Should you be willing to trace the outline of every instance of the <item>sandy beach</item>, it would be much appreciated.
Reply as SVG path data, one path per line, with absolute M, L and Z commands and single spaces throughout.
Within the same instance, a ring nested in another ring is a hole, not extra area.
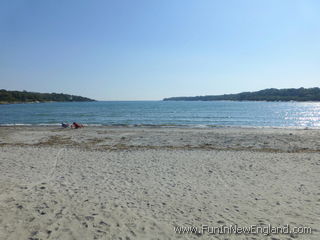
M 67 239 L 216 239 L 224 240 L 241 239 L 258 239 L 280 240 L 297 239 L 316 240 L 320 239 L 320 130 L 301 129 L 245 128 L 221 128 L 203 129 L 139 127 L 89 127 L 75 130 L 56 127 L 14 127 L 0 127 L 0 239 L 16 240 Z M 195 227 L 201 229 L 204 225 L 212 227 L 235 225 L 246 227 L 252 225 L 263 226 L 270 225 L 274 226 L 307 227 L 312 229 L 312 234 L 272 234 L 267 236 L 262 234 L 211 234 L 207 232 L 177 233 L 179 227 Z

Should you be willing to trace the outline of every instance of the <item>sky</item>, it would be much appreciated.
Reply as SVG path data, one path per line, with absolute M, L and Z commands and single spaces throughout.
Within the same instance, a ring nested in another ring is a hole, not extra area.
M 66 93 L 84 96 L 100 100 L 160 100 L 165 97 L 211 95 L 276 88 L 320 87 L 320 1 L 312 0 L 133 0 L 0 0 L 0 89 Z

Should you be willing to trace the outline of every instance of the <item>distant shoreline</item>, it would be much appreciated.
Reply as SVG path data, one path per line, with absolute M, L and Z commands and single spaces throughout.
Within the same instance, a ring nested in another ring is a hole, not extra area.
M 4 104 L 29 103 L 54 102 L 87 102 L 94 101 L 96 100 L 85 97 L 67 94 L 59 93 L 41 93 L 37 92 L 19 91 L 9 91 L 4 89 L 0 89 L 0 104 Z
M 199 96 L 189 97 L 176 97 L 164 98 L 163 101 L 218 101 L 222 100 L 229 101 L 256 101 L 279 102 L 288 102 L 292 101 L 299 102 L 305 102 L 309 101 L 318 102 L 320 101 L 320 88 L 317 87 L 313 88 L 299 88 L 279 89 L 271 88 L 253 92 L 243 92 L 236 94 L 212 95 Z
M 0 105 L 13 104 L 31 104 L 46 103 L 65 103 L 78 102 L 76 103 L 83 102 L 93 102 L 91 101 L 39 101 L 23 102 L 8 102 L 2 101 L 1 100 Z

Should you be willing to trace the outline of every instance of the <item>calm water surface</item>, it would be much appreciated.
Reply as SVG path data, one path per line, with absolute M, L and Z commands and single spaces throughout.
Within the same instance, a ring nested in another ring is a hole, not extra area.
M 246 126 L 261 127 L 265 126 L 280 127 L 320 127 L 320 103 L 310 102 L 243 102 L 221 101 L 200 102 L 174 101 L 104 101 L 100 102 L 49 103 L 0 105 L 0 125 L 15 124 L 58 124 L 61 122 L 72 122 L 74 121 L 86 124 L 117 125 L 155 125 L 186 126 L 198 127 L 215 126 Z

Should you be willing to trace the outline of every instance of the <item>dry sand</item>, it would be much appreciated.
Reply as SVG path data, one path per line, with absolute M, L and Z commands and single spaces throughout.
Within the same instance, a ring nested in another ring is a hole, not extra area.
M 123 239 L 253 239 L 297 239 L 316 240 L 320 239 L 320 130 L 227 128 L 197 129 L 122 127 L 91 127 L 75 130 L 52 127 L 0 127 L 0 239 L 20 240 L 53 239 Z M 236 224 L 240 226 L 269 225 L 275 226 L 288 224 L 292 227 L 305 226 L 312 228 L 313 234 L 248 235 L 183 234 L 175 233 L 174 227 L 191 226 L 199 227 L 203 225 L 214 226 Z

